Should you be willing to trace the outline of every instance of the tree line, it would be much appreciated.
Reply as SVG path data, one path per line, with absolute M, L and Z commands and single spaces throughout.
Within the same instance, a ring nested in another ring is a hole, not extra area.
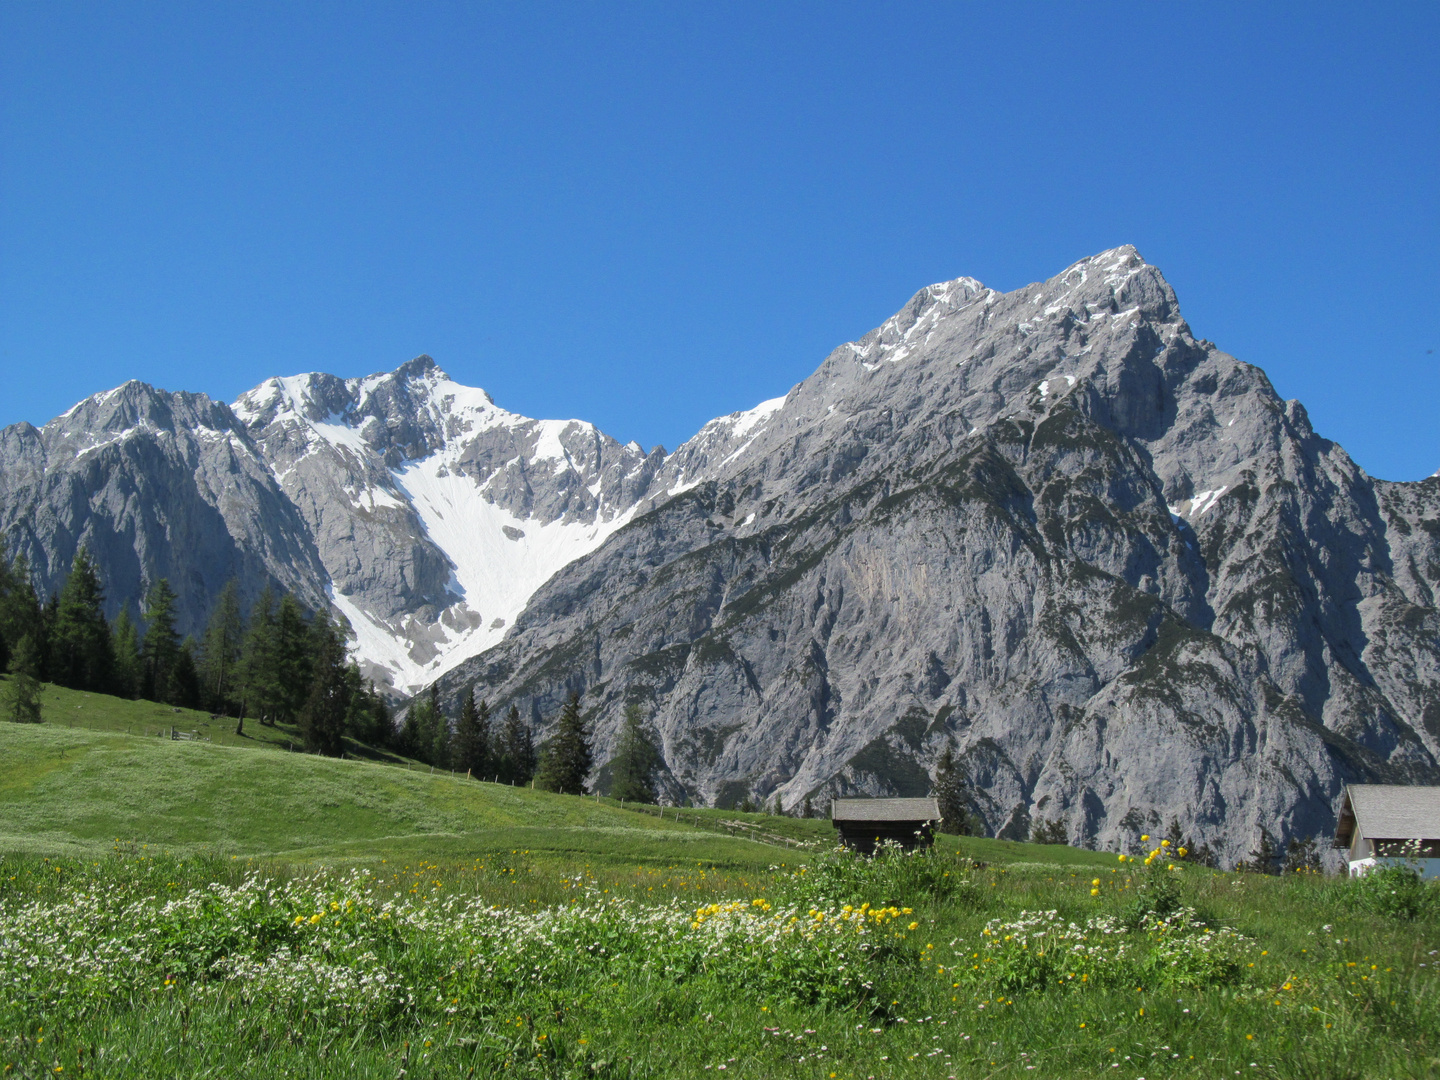
M 228 582 L 215 601 L 201 639 L 180 636 L 176 628 L 177 597 L 167 579 L 156 580 L 138 605 L 126 601 L 112 625 L 104 613 L 106 597 L 97 566 L 86 547 L 81 547 L 61 588 L 42 602 L 23 554 L 10 563 L 0 557 L 0 669 L 11 673 L 3 706 L 6 719 L 40 721 L 38 684 L 43 681 L 79 690 L 150 700 L 236 718 L 239 734 L 247 717 L 264 725 L 297 724 L 307 748 L 329 755 L 341 754 L 346 736 L 381 746 L 393 742 L 393 725 L 388 706 L 348 656 L 343 632 L 324 611 L 311 613 L 292 595 L 267 587 L 244 614 L 235 580 Z
M 579 695 L 573 692 L 561 708 L 553 735 L 538 747 L 518 708 L 512 704 L 503 718 L 493 714 L 486 700 L 477 700 L 472 686 L 462 698 L 459 715 L 452 720 L 442 712 L 436 686 L 412 705 L 402 723 L 395 742 L 402 753 L 433 766 L 464 773 L 477 780 L 534 786 L 540 789 L 565 794 L 586 794 L 586 779 L 594 765 L 593 734 L 581 711 Z M 658 799 L 657 777 L 663 762 L 656 735 L 643 720 L 639 707 L 632 705 L 626 709 L 615 754 L 610 763 L 610 797 L 632 802 L 655 803 Z

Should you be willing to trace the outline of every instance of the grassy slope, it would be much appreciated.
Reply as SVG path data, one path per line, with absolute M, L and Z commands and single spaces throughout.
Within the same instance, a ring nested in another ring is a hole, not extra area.
M 829 822 L 704 809 L 677 811 L 568 797 L 433 774 L 424 766 L 357 748 L 376 760 L 333 760 L 290 751 L 297 743 L 294 730 L 248 723 L 243 737 L 235 734 L 233 720 L 188 710 L 47 686 L 44 699 L 46 722 L 40 726 L 0 725 L 0 850 L 72 855 L 107 850 L 116 841 L 144 843 L 180 852 L 208 851 L 310 862 L 408 856 L 453 861 L 516 848 L 562 860 L 578 858 L 630 863 L 693 862 L 744 868 L 808 858 L 802 846 L 828 845 L 834 834 Z M 960 842 L 968 854 L 989 864 L 1038 863 L 1062 867 L 1099 865 L 1106 856 L 1074 849 L 968 838 Z M 209 741 L 180 741 L 155 736 L 173 727 Z

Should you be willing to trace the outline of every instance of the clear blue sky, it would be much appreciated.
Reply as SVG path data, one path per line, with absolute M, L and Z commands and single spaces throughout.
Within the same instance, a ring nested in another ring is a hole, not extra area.
M 709 418 L 784 392 L 836 345 L 876 326 L 924 284 L 968 274 L 1004 290 L 1049 276 L 1083 256 L 1129 241 L 1166 273 L 1195 332 L 1267 370 L 1282 395 L 1304 400 L 1316 425 L 1376 476 L 1413 480 L 1440 468 L 1440 306 L 1440 4 L 840 4 L 3 3 L 0 15 L 0 424 L 45 421 L 85 395 L 133 378 L 228 399 L 270 375 L 316 370 L 359 376 L 428 352 L 459 381 L 487 387 L 500 405 L 534 416 L 587 418 L 618 438 L 674 447 Z

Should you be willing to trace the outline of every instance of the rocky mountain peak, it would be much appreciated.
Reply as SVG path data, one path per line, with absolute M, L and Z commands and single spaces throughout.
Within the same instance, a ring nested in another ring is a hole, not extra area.
M 710 803 L 866 794 L 925 795 L 938 751 L 953 739 L 976 793 L 974 809 L 993 831 L 1017 837 L 1043 817 L 1086 844 L 1116 844 L 1174 820 L 1230 857 L 1246 853 L 1263 827 L 1282 840 L 1328 830 L 1342 783 L 1440 778 L 1440 478 L 1400 485 L 1374 480 L 1314 428 L 1300 403 L 1281 401 L 1262 371 L 1193 336 L 1163 275 L 1125 245 L 1079 261 L 1052 277 L 1003 294 L 970 277 L 924 287 L 873 331 L 832 351 L 812 375 L 776 398 L 711 421 L 672 454 L 618 443 L 582 420 L 536 420 L 501 409 L 485 391 L 456 383 L 427 356 L 358 380 L 316 373 L 265 380 L 232 406 L 132 383 L 89 399 L 40 430 L 21 424 L 0 431 L 0 530 L 55 589 L 80 542 L 92 544 L 114 596 L 136 596 L 159 575 L 176 582 L 188 631 L 231 575 L 253 593 L 269 579 L 345 616 L 369 675 L 409 693 L 437 678 L 451 707 L 471 684 L 494 705 L 516 704 L 542 730 L 571 690 L 580 692 L 604 762 L 626 706 L 639 703 L 663 736 L 669 796 Z

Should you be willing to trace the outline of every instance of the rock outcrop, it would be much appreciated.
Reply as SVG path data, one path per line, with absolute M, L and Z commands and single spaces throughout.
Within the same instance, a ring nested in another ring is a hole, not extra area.
M 1161 273 L 1126 246 L 1079 262 L 1054 278 L 1004 295 L 966 278 L 926 288 L 873 333 L 839 348 L 786 396 L 711 422 L 672 455 L 620 444 L 582 421 L 536 421 L 507 412 L 421 357 L 390 373 L 349 380 L 318 374 L 268 380 L 230 405 L 133 383 L 89 399 L 40 430 L 21 424 L 0 431 L 0 521 L 11 553 L 26 552 L 45 589 L 57 588 L 80 542 L 95 551 L 113 601 L 167 575 L 181 594 L 181 627 L 197 630 L 211 597 L 233 575 L 252 596 L 268 579 L 346 617 L 368 671 L 404 694 L 436 680 L 451 708 L 470 685 L 496 705 L 519 704 L 543 735 L 567 693 L 580 692 L 605 763 L 626 705 L 640 704 L 662 735 L 668 797 L 717 804 L 873 794 L 924 795 L 940 748 L 953 738 L 973 784 L 976 811 L 992 832 L 1018 837 L 1038 818 L 1062 822 L 1078 843 L 1114 845 L 1173 820 L 1231 860 L 1247 853 L 1264 827 L 1280 840 L 1329 832 L 1338 789 L 1348 780 L 1440 781 L 1440 476 L 1409 484 L 1374 480 L 1312 427 L 1300 403 L 1281 401 L 1261 371 L 1194 337 Z

